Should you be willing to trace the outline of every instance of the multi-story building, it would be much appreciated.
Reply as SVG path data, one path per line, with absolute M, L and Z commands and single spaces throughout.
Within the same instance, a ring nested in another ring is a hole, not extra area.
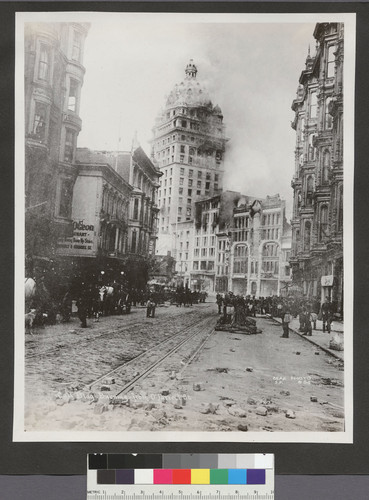
M 294 282 L 306 296 L 323 301 L 327 296 L 336 304 L 338 312 L 342 312 L 343 304 L 343 72 L 344 28 L 342 23 L 318 23 L 315 28 L 316 52 L 314 56 L 308 54 L 305 65 L 300 77 L 296 96 L 291 106 L 296 115 L 291 125 L 296 132 L 295 170 L 291 185 L 294 191 L 294 197 L 292 223 L 292 244 L 291 261 Z
M 87 148 L 77 148 L 76 160 L 77 176 L 73 194 L 73 224 L 78 226 L 77 220 L 94 228 L 94 242 L 90 248 L 79 248 L 80 245 L 75 235 L 59 243 L 59 254 L 75 257 L 82 254 L 86 257 L 94 257 L 90 262 L 90 275 L 96 275 L 101 267 L 105 274 L 111 273 L 123 272 L 134 286 L 142 288 L 146 286 L 151 257 L 155 255 L 157 232 L 157 215 L 158 211 L 157 200 L 158 181 L 162 173 L 154 166 L 141 147 L 137 146 L 132 152 L 117 152 L 93 151 Z M 92 274 L 91 268 L 96 269 Z
M 74 280 L 93 283 L 99 281 L 112 280 L 121 274 L 127 273 L 125 258 L 130 249 L 128 235 L 129 202 L 133 188 L 107 163 L 95 161 L 83 162 L 78 163 L 78 172 L 73 191 L 72 207 L 73 235 L 59 239 L 57 252 L 59 259 L 59 277 L 64 276 L 64 280 L 72 284 Z M 77 150 L 77 160 L 79 155 Z
M 85 70 L 83 63 L 84 42 L 90 26 L 85 23 L 26 23 L 25 29 L 25 202 L 26 272 L 32 275 L 38 274 L 38 268 L 52 267 L 56 251 L 56 243 L 58 238 L 72 233 L 72 196 L 76 173 L 74 163 L 77 137 L 81 129 L 81 120 L 79 115 L 81 92 Z
M 203 290 L 210 292 L 218 291 L 216 284 L 219 282 L 220 278 L 228 278 L 228 274 L 227 264 L 225 260 L 221 262 L 217 259 L 218 245 L 218 234 L 221 235 L 220 240 L 224 241 L 224 251 L 219 251 L 226 257 L 226 252 L 227 240 L 232 223 L 233 214 L 233 210 L 241 196 L 239 192 L 226 191 L 220 194 L 196 203 L 195 225 L 193 247 L 193 259 L 191 273 L 191 287 L 197 290 Z M 217 264 L 221 267 L 224 274 L 217 273 Z
M 191 274 L 193 259 L 193 255 L 194 233 L 195 229 L 193 220 L 189 221 L 178 222 L 175 227 L 176 229 L 174 235 L 175 240 L 174 243 L 174 256 L 176 264 L 175 263 L 176 279 L 177 285 L 181 285 L 190 288 L 191 286 Z
M 247 197 L 241 197 L 238 201 L 237 206 L 234 210 L 230 241 L 229 263 L 228 267 L 229 277 L 228 289 L 236 294 L 245 295 L 259 296 L 281 295 L 282 289 L 287 292 L 290 279 L 286 258 L 291 245 L 291 240 L 289 236 L 289 226 L 286 221 L 285 214 L 285 201 L 280 199 L 279 195 L 274 196 L 268 196 L 264 199 L 258 199 Z
M 164 253 L 168 250 L 173 250 L 177 223 L 193 220 L 196 201 L 216 195 L 222 189 L 224 170 L 223 161 L 226 142 L 222 111 L 218 105 L 213 106 L 207 91 L 197 79 L 197 69 L 192 59 L 186 67 L 184 80 L 171 91 L 166 101 L 164 109 L 160 111 L 153 129 L 152 150 L 152 157 L 163 174 L 159 191 L 159 239 L 160 253 Z

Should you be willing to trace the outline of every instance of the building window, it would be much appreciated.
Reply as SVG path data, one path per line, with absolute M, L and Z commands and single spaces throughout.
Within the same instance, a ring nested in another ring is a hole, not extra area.
M 322 178 L 322 184 L 328 184 L 329 180 L 330 159 L 330 153 L 327 149 L 324 153 L 323 158 Z
M 134 199 L 133 216 L 133 219 L 136 220 L 138 219 L 139 205 L 139 201 L 136 197 L 136 199 Z
M 69 179 L 63 179 L 61 183 L 59 208 L 59 213 L 57 214 L 61 217 L 70 218 L 71 214 L 72 201 L 73 189 L 73 182 Z
M 190 179 L 188 181 L 188 186 L 192 186 L 193 185 L 193 181 L 194 180 Z
M 320 218 L 320 222 L 319 241 L 324 243 L 329 235 L 328 218 L 328 207 L 325 205 L 321 207 Z
M 181 153 L 185 153 L 185 146 L 183 145 L 180 146 L 180 151 Z
M 178 214 L 182 214 L 182 207 L 178 207 Z
M 188 198 L 187 200 L 187 204 L 190 205 L 192 202 L 191 198 Z
M 73 31 L 73 36 L 72 55 L 72 60 L 78 61 L 79 62 L 80 61 L 81 53 L 82 37 L 81 35 L 82 34 L 77 31 Z
M 70 84 L 68 102 L 68 110 L 75 112 L 77 112 L 77 107 L 78 87 L 78 83 L 75 79 L 70 79 Z
M 74 153 L 75 141 L 75 132 L 69 129 L 66 129 L 66 135 L 64 153 L 64 161 L 69 162 L 69 163 L 73 162 Z
M 36 102 L 35 105 L 35 110 L 33 126 L 32 131 L 32 136 L 40 140 L 45 139 L 46 125 L 47 108 L 44 103 Z
M 186 128 L 187 126 L 187 121 L 185 120 L 181 120 L 181 127 Z
M 335 71 L 335 55 L 334 55 L 336 48 L 333 44 L 328 47 L 327 64 L 327 78 L 331 78 L 334 77 Z
M 329 105 L 332 99 L 329 97 L 328 97 L 325 102 L 325 129 L 331 129 L 333 125 L 333 117 L 330 115 L 329 110 Z
M 312 119 L 317 117 L 317 95 L 315 91 L 311 93 L 310 98 L 310 118 Z
M 196 194 L 199 195 L 201 195 L 201 190 L 197 190 Z
M 184 184 L 184 178 L 182 177 L 180 177 L 180 183 L 179 181 L 180 185 L 182 185 Z
M 314 188 L 314 181 L 312 176 L 310 176 L 307 178 L 306 197 L 306 205 L 308 206 L 312 206 L 313 202 Z
M 199 262 L 198 261 L 194 261 L 193 264 L 193 270 L 198 270 L 199 268 L 199 264 L 198 266 Z
M 49 81 L 50 77 L 50 51 L 48 47 L 44 44 L 40 44 L 40 55 L 38 71 L 38 78 L 42 80 Z
M 133 231 L 132 236 L 131 248 L 131 252 L 134 253 L 136 252 L 137 233 L 137 231 Z
M 305 222 L 304 233 L 304 250 L 305 252 L 310 250 L 311 232 L 311 223 L 308 221 Z
M 180 155 L 180 163 L 183 163 L 184 161 L 184 155 Z
M 206 182 L 205 189 L 206 190 L 208 191 L 210 188 L 210 182 Z
M 197 188 L 200 188 L 201 190 L 201 181 L 197 181 Z
M 182 195 L 183 195 L 183 187 L 180 187 L 179 190 L 179 194 Z
M 202 177 L 202 172 L 200 171 L 198 171 L 198 178 L 201 179 Z

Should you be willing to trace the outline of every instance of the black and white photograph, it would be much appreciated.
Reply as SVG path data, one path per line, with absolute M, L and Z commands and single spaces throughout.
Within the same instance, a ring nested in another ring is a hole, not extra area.
M 55 12 L 17 13 L 16 34 L 16 197 L 15 334 L 14 441 L 196 441 L 352 443 L 353 437 L 353 223 L 355 38 L 355 14 L 208 14 Z

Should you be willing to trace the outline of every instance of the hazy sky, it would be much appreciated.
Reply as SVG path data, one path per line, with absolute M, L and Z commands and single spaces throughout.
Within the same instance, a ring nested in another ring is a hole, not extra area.
M 116 20 L 105 21 L 92 22 L 85 46 L 84 63 L 86 70 L 80 113 L 83 123 L 78 142 L 79 147 L 112 150 L 118 149 L 118 137 L 123 137 L 119 149 L 130 149 L 135 130 L 143 150 L 150 154 L 150 140 L 156 115 L 165 102 L 165 97 L 175 85 L 183 80 L 186 63 L 192 58 L 198 69 L 197 79 L 209 89 L 213 104 L 219 104 L 223 112 L 228 142 L 225 163 L 226 172 L 224 188 L 239 191 L 245 194 L 261 196 L 278 193 L 287 201 L 289 217 L 292 198 L 291 180 L 294 168 L 295 133 L 290 125 L 294 116 L 291 106 L 305 61 L 309 44 L 314 54 L 315 44 L 312 34 L 316 24 L 229 24 L 217 23 L 179 24 L 175 22 L 134 22 L 126 23 Z

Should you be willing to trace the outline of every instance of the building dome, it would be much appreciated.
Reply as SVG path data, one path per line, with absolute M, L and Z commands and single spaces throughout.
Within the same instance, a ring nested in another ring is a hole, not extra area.
M 174 88 L 169 95 L 166 102 L 166 107 L 174 107 L 178 105 L 199 106 L 212 107 L 212 105 L 208 92 L 196 79 L 197 73 L 197 68 L 192 59 L 191 59 L 187 65 L 185 71 L 185 79 L 180 84 L 176 84 Z

